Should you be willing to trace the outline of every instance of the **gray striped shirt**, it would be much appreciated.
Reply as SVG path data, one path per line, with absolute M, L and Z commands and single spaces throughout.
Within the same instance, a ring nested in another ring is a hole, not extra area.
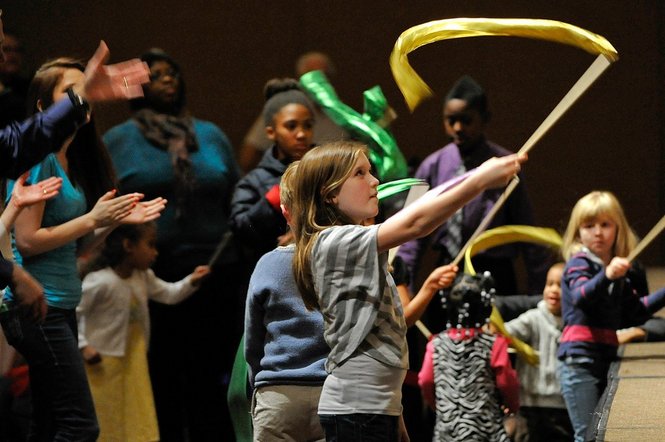
M 331 349 L 325 367 L 329 373 L 358 351 L 392 367 L 408 369 L 408 351 L 406 343 L 406 325 L 400 300 L 392 277 L 387 270 L 388 253 L 378 253 L 377 248 L 378 225 L 370 226 L 347 225 L 332 227 L 320 233 L 312 252 L 312 270 L 314 285 L 324 319 L 324 338 Z

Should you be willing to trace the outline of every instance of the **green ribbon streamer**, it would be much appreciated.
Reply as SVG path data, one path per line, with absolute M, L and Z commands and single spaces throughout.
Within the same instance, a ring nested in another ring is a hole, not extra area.
M 387 181 L 407 177 L 407 165 L 403 155 L 399 148 L 393 135 L 379 124 L 389 110 L 387 101 L 379 86 L 373 88 L 364 92 L 365 111 L 362 115 L 341 101 L 330 83 L 322 71 L 312 71 L 303 75 L 300 79 L 301 87 L 323 110 L 336 124 L 345 129 L 356 139 L 367 144 L 369 148 L 369 159 L 375 168 L 377 177 L 381 181 Z
M 426 183 L 424 180 L 416 178 L 406 178 L 397 180 L 380 184 L 377 188 L 379 202 L 396 194 L 409 190 L 412 186 L 421 184 Z

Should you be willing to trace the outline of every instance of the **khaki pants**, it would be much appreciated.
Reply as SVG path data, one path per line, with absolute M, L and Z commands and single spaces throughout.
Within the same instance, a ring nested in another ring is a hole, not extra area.
M 317 412 L 322 386 L 272 385 L 257 388 L 253 395 L 251 411 L 253 423 L 254 442 L 271 442 L 275 441 L 304 442 L 325 441 L 325 436 Z

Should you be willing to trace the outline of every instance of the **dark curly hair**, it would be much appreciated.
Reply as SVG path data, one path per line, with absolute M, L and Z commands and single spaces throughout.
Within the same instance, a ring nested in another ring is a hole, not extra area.
M 478 328 L 489 322 L 489 318 L 491 314 L 493 300 L 495 293 L 495 282 L 488 271 L 481 275 L 475 275 L 463 274 L 458 276 L 451 289 L 442 291 L 441 296 L 442 307 L 444 311 L 446 319 L 446 329 L 455 328 Z

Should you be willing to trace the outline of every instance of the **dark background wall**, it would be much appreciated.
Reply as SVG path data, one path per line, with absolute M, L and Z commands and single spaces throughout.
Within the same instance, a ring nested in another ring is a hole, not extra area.
M 238 147 L 245 132 L 263 105 L 262 86 L 271 77 L 293 75 L 293 63 L 299 54 L 314 49 L 329 53 L 337 65 L 338 74 L 332 80 L 341 99 L 356 109 L 362 109 L 362 92 L 378 83 L 399 115 L 392 128 L 406 157 L 422 158 L 446 142 L 441 126 L 441 98 L 458 77 L 469 72 L 488 90 L 493 117 L 488 133 L 492 140 L 517 151 L 595 58 L 577 48 L 541 41 L 512 38 L 479 38 L 442 41 L 419 49 L 410 56 L 412 64 L 438 95 L 410 115 L 393 80 L 387 60 L 397 37 L 407 28 L 431 20 L 460 17 L 543 18 L 571 23 L 606 37 L 617 49 L 620 57 L 534 149 L 524 170 L 539 224 L 563 230 L 574 201 L 592 189 L 609 189 L 617 194 L 638 234 L 644 235 L 665 211 L 663 167 L 665 160 L 665 4 L 662 0 L 466 1 L 313 1 L 269 1 L 138 0 L 92 1 L 70 0 L 3 0 L 5 26 L 22 36 L 33 68 L 52 56 L 72 55 L 88 59 L 101 38 L 111 47 L 113 62 L 135 56 L 152 46 L 162 47 L 181 63 L 188 86 L 189 108 L 195 116 L 216 122 Z M 98 109 L 99 125 L 103 131 L 129 116 L 125 104 L 112 104 Z M 662 264 L 664 244 L 661 240 L 643 255 L 647 264 Z

